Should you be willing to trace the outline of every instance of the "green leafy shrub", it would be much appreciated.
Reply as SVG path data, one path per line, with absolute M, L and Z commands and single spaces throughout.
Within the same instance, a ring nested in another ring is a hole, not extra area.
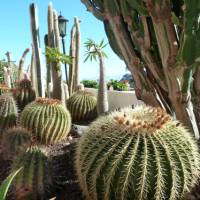
M 132 199 L 137 200 L 173 200 L 182 199 L 189 189 L 194 186 L 198 178 L 200 166 L 200 157 L 197 144 L 187 129 L 182 126 L 178 121 L 173 121 L 169 115 L 159 108 L 141 106 L 134 109 L 125 109 L 97 119 L 89 128 L 87 132 L 82 137 L 78 145 L 76 153 L 76 169 L 81 187 L 88 200 L 104 199 L 105 200 L 128 200 Z
M 97 90 L 98 86 L 98 82 L 94 80 L 84 80 L 80 82 L 86 87 L 89 88 L 96 88 Z
M 115 90 L 122 91 L 127 91 L 128 90 L 128 86 L 124 83 L 120 81 L 111 79 L 107 84 L 108 87 L 113 86 L 114 91 Z

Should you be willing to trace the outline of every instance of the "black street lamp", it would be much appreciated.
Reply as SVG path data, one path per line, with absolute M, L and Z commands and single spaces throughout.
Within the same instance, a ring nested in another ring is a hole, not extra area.
M 65 39 L 64 39 L 66 35 L 67 27 L 67 23 L 69 20 L 64 18 L 61 14 L 60 12 L 60 15 L 58 17 L 58 24 L 59 28 L 60 36 L 62 39 L 63 53 L 66 54 L 65 45 Z M 64 66 L 65 64 L 66 83 L 68 80 L 67 69 L 67 65 L 65 62 Z

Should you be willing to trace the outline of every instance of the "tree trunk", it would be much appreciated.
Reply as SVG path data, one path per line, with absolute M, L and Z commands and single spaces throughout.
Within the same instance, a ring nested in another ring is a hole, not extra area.
M 98 94 L 97 105 L 97 109 L 98 115 L 102 115 L 107 113 L 109 109 L 108 100 L 107 87 L 105 73 L 105 68 L 104 61 L 103 57 L 101 53 L 100 52 L 98 56 L 99 58 L 99 62 L 100 72 L 99 83 Z

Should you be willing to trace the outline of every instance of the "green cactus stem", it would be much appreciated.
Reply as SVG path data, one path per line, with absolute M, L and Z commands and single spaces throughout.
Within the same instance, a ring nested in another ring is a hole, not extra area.
M 18 114 L 16 103 L 14 99 L 11 94 L 4 94 L 0 96 L 0 129 L 1 131 L 5 129 L 16 125 L 16 121 Z
M 134 109 L 124 109 L 119 112 L 114 112 L 107 116 L 101 117 L 90 126 L 88 130 L 81 139 L 78 145 L 76 153 L 76 168 L 81 187 L 88 200 L 95 200 L 99 199 L 106 200 L 127 200 L 131 199 L 138 200 L 173 200 L 182 199 L 189 190 L 197 181 L 200 167 L 198 147 L 190 133 L 177 121 L 173 121 L 171 117 L 164 111 L 159 108 L 141 106 Z
M 21 114 L 20 121 L 21 126 L 22 126 L 32 131 L 33 135 L 35 139 L 44 144 L 51 144 L 56 143 L 67 137 L 68 134 L 71 127 L 71 118 L 69 113 L 67 109 L 65 109 L 61 102 L 59 100 L 46 98 L 38 98 L 37 100 L 31 103 L 26 106 Z
M 1 141 L 3 156 L 5 160 L 13 160 L 22 153 L 24 153 L 26 150 L 31 144 L 31 132 L 24 128 L 20 127 L 13 127 L 15 128 L 11 128 L 4 132 L 3 133 L 2 139 Z
M 32 88 L 31 81 L 28 79 L 26 78 L 20 81 L 18 86 L 17 88 L 13 90 L 13 95 L 17 103 L 18 107 L 20 110 L 21 112 L 27 104 L 35 100 L 36 96 L 35 90 Z
M 48 158 L 45 152 L 43 149 L 36 146 L 32 146 L 34 147 L 31 147 L 23 154 L 13 163 L 12 170 L 13 171 L 22 167 L 22 169 L 15 179 L 14 184 L 15 189 L 16 193 L 16 199 L 26 199 L 31 200 L 46 199 L 46 194 L 47 194 L 52 183 L 51 176 L 51 166 L 48 160 Z

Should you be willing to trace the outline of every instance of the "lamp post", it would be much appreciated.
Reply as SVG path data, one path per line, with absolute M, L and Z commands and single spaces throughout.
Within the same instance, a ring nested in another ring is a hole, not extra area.
M 63 54 L 66 54 L 65 45 L 65 39 L 64 39 L 66 35 L 67 26 L 67 22 L 70 20 L 65 19 L 61 14 L 60 12 L 60 15 L 58 17 L 58 23 L 60 35 L 61 39 L 62 38 Z M 65 62 L 64 66 L 65 66 L 66 82 L 68 81 L 67 65 Z

